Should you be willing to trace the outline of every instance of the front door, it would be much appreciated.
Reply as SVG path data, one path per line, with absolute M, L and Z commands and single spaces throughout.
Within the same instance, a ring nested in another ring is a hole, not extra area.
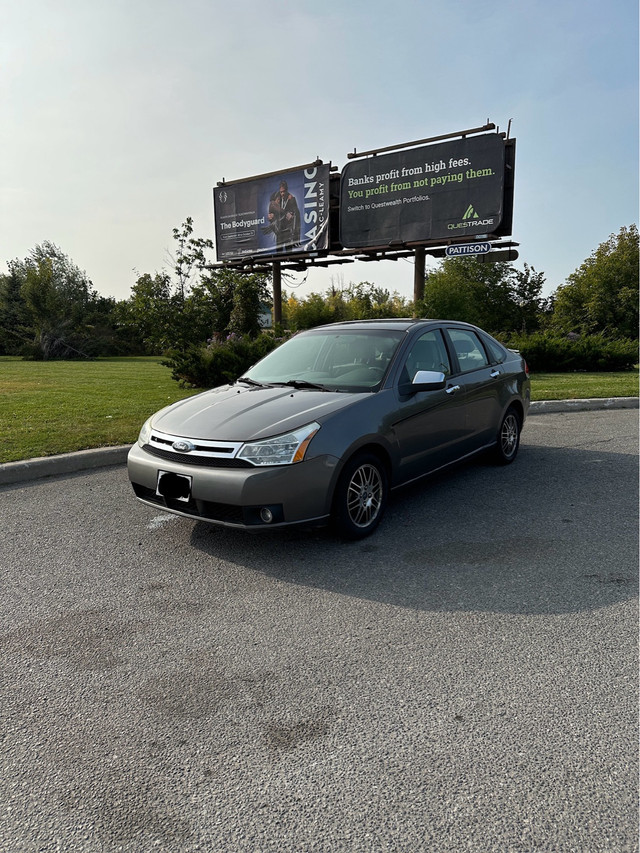
M 400 455 L 399 480 L 405 482 L 441 467 L 461 455 L 460 448 L 467 438 L 467 430 L 464 395 L 458 381 L 452 378 L 452 367 L 442 334 L 439 330 L 430 330 L 415 340 L 406 357 L 399 375 L 396 391 L 399 402 L 394 431 Z M 444 373 L 446 381 L 445 389 L 434 391 L 410 392 L 410 383 L 418 370 L 429 370 Z

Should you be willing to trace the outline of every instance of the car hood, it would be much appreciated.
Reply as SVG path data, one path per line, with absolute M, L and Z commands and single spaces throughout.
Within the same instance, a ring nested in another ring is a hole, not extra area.
M 320 423 L 333 413 L 351 405 L 369 394 L 306 390 L 277 387 L 247 387 L 239 385 L 216 388 L 178 402 L 162 410 L 152 417 L 152 429 L 171 435 L 194 439 L 229 441 L 251 441 L 285 433 L 315 421 Z

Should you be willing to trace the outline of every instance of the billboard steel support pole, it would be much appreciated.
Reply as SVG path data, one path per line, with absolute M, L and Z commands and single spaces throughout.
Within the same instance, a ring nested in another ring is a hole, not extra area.
M 273 326 L 282 324 L 281 276 L 281 261 L 274 261 L 272 266 L 273 270 Z
M 425 287 L 425 255 L 426 257 L 425 247 L 416 247 L 415 252 L 414 277 L 414 316 L 417 316 L 417 303 L 423 300 Z

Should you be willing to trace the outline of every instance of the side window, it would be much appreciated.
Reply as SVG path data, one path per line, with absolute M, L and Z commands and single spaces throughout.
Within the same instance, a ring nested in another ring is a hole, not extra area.
M 488 360 L 485 351 L 479 338 L 473 331 L 461 329 L 448 329 L 448 333 L 459 362 L 461 372 L 467 372 L 488 365 Z
M 492 363 L 499 364 L 505 361 L 507 354 L 505 350 L 501 344 L 493 339 L 483 334 L 482 339 L 485 345 L 485 346 L 489 352 Z
M 425 370 L 441 372 L 448 376 L 451 372 L 450 362 L 441 332 L 437 329 L 425 333 L 414 342 L 407 356 L 401 375 L 401 382 L 411 382 L 418 370 Z

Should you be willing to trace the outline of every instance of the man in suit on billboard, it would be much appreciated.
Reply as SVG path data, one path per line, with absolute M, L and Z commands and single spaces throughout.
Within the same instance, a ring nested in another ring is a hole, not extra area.
M 300 214 L 296 199 L 289 191 L 287 182 L 282 180 L 277 191 L 273 192 L 270 198 L 268 218 L 270 224 L 265 233 L 271 232 L 275 235 L 276 247 L 276 252 L 282 252 L 298 246 L 300 241 Z

